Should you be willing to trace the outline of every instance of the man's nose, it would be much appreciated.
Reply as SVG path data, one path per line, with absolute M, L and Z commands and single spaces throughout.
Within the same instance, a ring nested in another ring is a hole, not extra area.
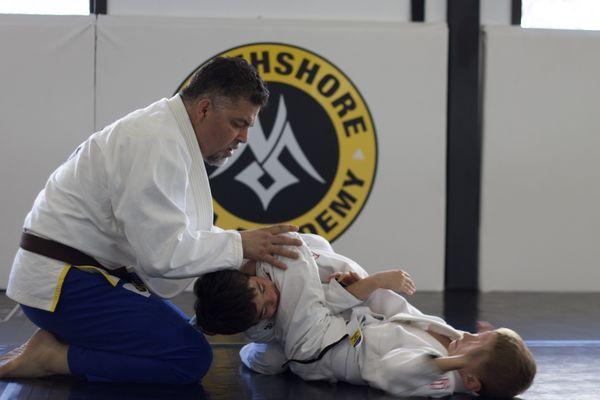
M 248 127 L 245 127 L 241 129 L 240 134 L 239 134 L 237 139 L 242 143 L 247 143 L 248 139 Z

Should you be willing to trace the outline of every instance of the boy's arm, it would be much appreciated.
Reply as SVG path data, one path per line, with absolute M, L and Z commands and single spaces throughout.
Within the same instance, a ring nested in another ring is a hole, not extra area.
M 397 292 L 402 292 L 411 295 L 415 292 L 415 286 L 409 274 L 401 270 L 389 270 L 376 273 L 358 281 L 348 286 L 346 289 L 358 299 L 365 300 L 377 289 L 388 289 Z
M 329 283 L 323 286 L 328 308 L 335 314 L 343 312 L 360 304 L 369 297 L 376 289 L 390 289 L 397 292 L 400 291 L 409 294 L 413 294 L 415 290 L 413 281 L 408 274 L 403 271 L 397 270 L 390 270 L 381 272 L 362 278 L 356 273 L 352 271 L 345 273 L 338 272 L 331 275 Z M 407 306 L 403 306 L 398 312 L 403 311 Z M 401 297 L 394 293 L 389 294 Z
M 439 368 L 435 362 L 440 353 L 433 353 L 431 348 L 408 348 L 398 347 L 385 354 L 372 357 L 366 356 L 361 373 L 363 379 L 371 386 L 385 391 L 399 397 L 422 396 L 440 397 L 448 394 L 455 389 L 450 386 L 452 382 L 447 372 Z M 434 383 L 445 380 L 448 384 L 440 385 Z
M 338 275 L 338 277 L 330 276 L 328 282 L 322 285 L 325 296 L 327 306 L 333 314 L 338 314 L 350 309 L 361 304 L 363 302 L 345 289 L 349 284 L 347 280 L 345 281 L 339 278 L 343 275 Z M 360 279 L 357 274 L 352 273 L 355 278 L 352 282 Z
M 432 362 L 440 371 L 446 372 L 461 369 L 467 366 L 467 362 L 464 356 L 445 356 L 433 359 Z
M 495 336 L 490 336 L 490 338 L 477 347 L 462 355 L 448 356 L 443 356 L 429 348 L 406 348 L 402 347 L 394 348 L 384 355 L 366 356 L 362 370 L 362 377 L 372 386 L 401 397 L 412 396 L 425 396 L 438 397 L 447 395 L 454 390 L 453 381 L 448 373 L 455 370 L 466 369 L 470 371 L 476 371 L 492 357 L 495 343 Z

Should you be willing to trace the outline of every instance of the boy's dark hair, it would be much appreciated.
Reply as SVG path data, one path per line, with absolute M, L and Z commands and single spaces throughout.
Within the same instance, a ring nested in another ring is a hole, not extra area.
M 520 336 L 512 330 L 505 328 L 501 328 L 496 330 L 499 334 L 495 343 L 493 356 L 481 369 L 478 374 L 482 387 L 479 393 L 482 396 L 494 398 L 511 398 L 525 391 L 532 383 L 537 370 L 535 361 L 531 353 Z
M 249 286 L 249 276 L 237 270 L 222 270 L 202 275 L 197 279 L 194 285 L 194 292 L 196 296 L 195 309 L 197 327 L 209 334 L 234 334 L 242 332 L 254 325 L 258 322 L 256 307 L 252 301 L 255 295 L 255 290 Z
M 199 68 L 193 75 L 188 85 L 181 90 L 180 94 L 184 101 L 191 102 L 203 96 L 216 97 L 224 98 L 235 101 L 241 98 L 261 107 L 267 103 L 269 96 L 269 92 L 264 81 L 259 75 L 256 69 L 241 57 L 215 57 Z

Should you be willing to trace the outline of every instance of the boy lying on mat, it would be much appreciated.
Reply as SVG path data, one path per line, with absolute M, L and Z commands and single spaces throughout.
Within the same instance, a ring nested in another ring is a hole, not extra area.
M 355 262 L 334 252 L 329 243 L 319 236 L 291 234 L 303 241 L 298 259 L 288 263 L 289 267 L 286 271 L 276 269 L 266 263 L 249 264 L 242 272 L 235 270 L 220 271 L 204 275 L 195 283 L 197 326 L 207 334 L 232 334 L 241 332 L 253 342 L 243 347 L 240 353 L 243 363 L 254 371 L 266 374 L 280 373 L 288 369 L 306 380 L 346 381 L 355 384 L 367 384 L 399 396 L 421 396 L 442 397 L 459 391 L 496 397 L 512 397 L 526 390 L 532 382 L 536 372 L 535 361 L 519 335 L 506 327 L 494 330 L 489 324 L 480 324 L 480 333 L 472 334 L 456 330 L 438 317 L 423 314 L 395 292 L 414 293 L 414 285 L 410 276 L 401 270 L 390 270 L 369 275 Z

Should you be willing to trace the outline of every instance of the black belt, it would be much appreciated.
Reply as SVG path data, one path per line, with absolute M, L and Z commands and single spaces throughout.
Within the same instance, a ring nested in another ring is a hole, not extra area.
M 105 271 L 109 274 L 117 277 L 133 284 L 140 290 L 146 290 L 145 283 L 134 273 L 128 272 L 125 266 L 117 269 L 109 270 L 92 257 L 74 248 L 55 241 L 37 236 L 24 231 L 21 237 L 20 247 L 28 251 L 53 259 L 61 261 L 74 266 L 93 266 L 101 269 Z
M 316 362 L 322 359 L 326 353 L 349 336 L 348 334 L 343 335 L 338 341 L 335 342 L 330 344 L 323 349 L 322 350 L 316 358 L 305 360 L 291 359 L 282 364 L 282 367 L 284 367 L 291 362 L 294 362 L 302 364 L 308 364 Z

